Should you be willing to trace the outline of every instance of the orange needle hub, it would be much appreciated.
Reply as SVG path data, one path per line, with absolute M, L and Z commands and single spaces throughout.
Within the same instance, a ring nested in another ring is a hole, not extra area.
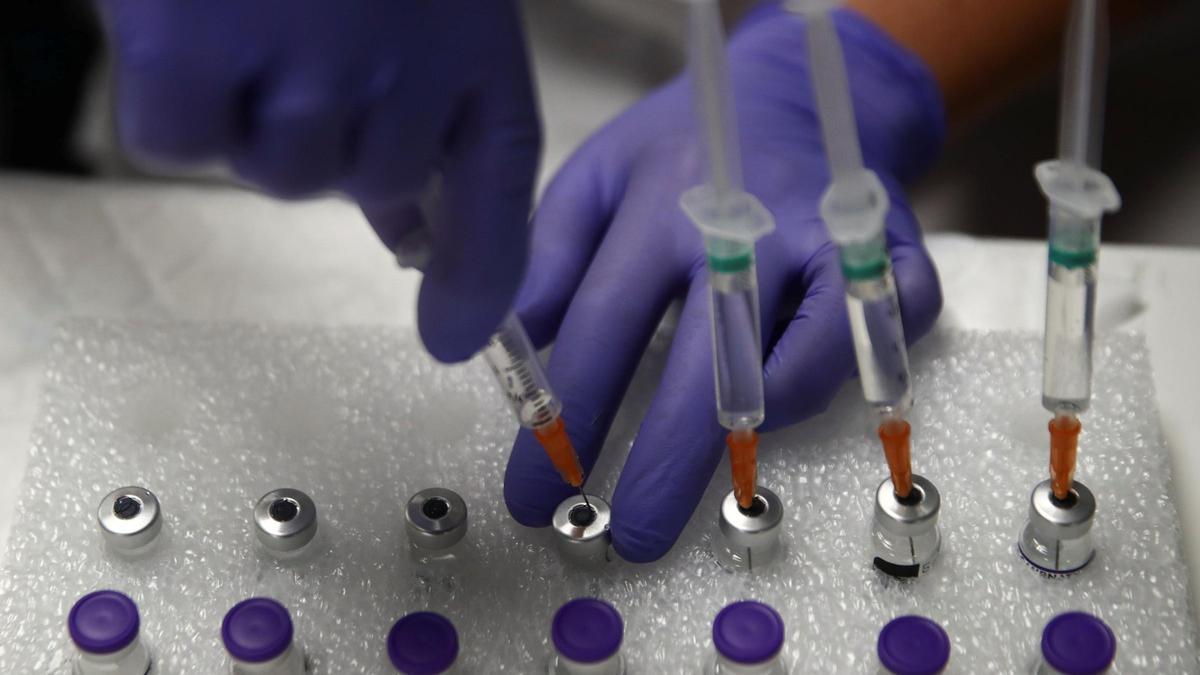
M 1050 448 L 1050 473 L 1052 490 L 1056 498 L 1065 499 L 1070 495 L 1076 463 L 1078 440 L 1082 425 L 1076 416 L 1066 414 L 1056 416 L 1048 425 L 1051 439 Z
M 898 497 L 903 498 L 908 497 L 912 489 L 911 448 L 910 441 L 911 425 L 903 419 L 887 419 L 878 427 L 878 434 L 882 444 L 891 475 L 895 492 Z
M 726 440 L 729 447 L 733 479 L 734 493 L 740 507 L 747 510 L 752 506 L 756 492 L 756 451 L 758 439 L 757 434 L 754 430 L 741 428 L 729 433 Z
M 565 482 L 577 488 L 581 486 L 583 481 L 583 472 L 577 455 L 566 432 L 561 416 L 557 416 L 550 422 L 534 429 L 535 436 L 546 452 L 554 466 Z

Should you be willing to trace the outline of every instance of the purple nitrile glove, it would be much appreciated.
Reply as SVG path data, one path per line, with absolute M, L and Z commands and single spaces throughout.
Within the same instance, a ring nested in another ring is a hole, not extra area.
M 691 516 L 723 453 L 725 432 L 716 421 L 705 250 L 699 233 L 677 204 L 679 193 L 706 180 L 689 84 L 681 78 L 662 88 L 603 128 L 570 159 L 547 190 L 533 221 L 532 266 L 518 299 L 518 310 L 537 344 L 556 339 L 548 376 L 565 404 L 564 419 L 585 468 L 592 467 L 638 361 L 669 303 L 686 297 L 662 379 L 612 496 L 612 540 L 619 555 L 634 562 L 654 561 L 668 551 Z M 855 368 L 838 255 L 818 214 L 818 200 L 828 183 L 828 170 L 809 79 L 804 26 L 799 19 L 770 2 L 750 15 L 731 40 L 729 55 L 747 191 L 757 196 L 777 219 L 776 231 L 757 242 L 757 264 L 764 335 L 766 430 L 786 426 L 821 412 Z M 843 43 L 865 164 L 879 174 L 891 197 L 887 234 L 907 337 L 911 342 L 928 331 L 942 307 L 938 279 L 900 185 L 931 163 L 944 135 L 943 109 L 935 81 L 924 65 L 859 14 L 839 10 L 834 19 Z M 506 473 L 505 496 L 510 513 L 522 524 L 546 526 L 557 503 L 570 494 L 531 434 L 519 433 Z
M 148 159 L 178 163 L 226 158 L 241 177 L 277 195 L 294 197 L 334 188 L 354 198 L 383 242 L 392 250 L 405 233 L 424 223 L 417 202 L 438 175 L 441 197 L 433 213 L 433 249 L 419 297 L 418 324 L 425 345 L 435 357 L 448 362 L 468 358 L 484 344 L 510 306 L 525 268 L 528 238 L 527 222 L 540 145 L 540 130 L 517 7 L 511 0 L 438 0 L 431 2 L 292 0 L 98 0 L 105 14 L 115 57 L 120 136 L 131 151 Z

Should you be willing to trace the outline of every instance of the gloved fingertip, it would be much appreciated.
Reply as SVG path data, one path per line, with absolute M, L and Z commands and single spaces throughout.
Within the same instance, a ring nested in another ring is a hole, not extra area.
M 399 204 L 381 205 L 371 205 L 363 204 L 361 208 L 368 222 L 385 247 L 396 254 L 399 245 L 412 231 L 427 227 L 427 221 L 420 207 L 415 202 L 404 202 Z M 425 258 L 431 253 L 426 250 Z
M 651 563 L 661 558 L 673 547 L 678 535 L 668 536 L 644 527 L 625 518 L 621 518 L 621 514 L 615 512 L 611 531 L 613 548 L 622 559 L 635 563 Z
M 247 83 L 221 70 L 201 68 L 193 61 L 179 56 L 156 40 L 134 40 L 120 46 L 121 51 L 114 65 L 117 137 L 122 147 L 133 161 L 154 168 L 170 169 L 219 157 L 227 149 L 233 138 L 236 109 L 235 89 Z
M 430 355 L 440 362 L 447 364 L 459 363 L 468 360 L 483 347 L 497 323 L 484 323 L 476 317 L 466 318 L 460 321 L 449 315 L 444 306 L 426 307 L 427 303 L 419 302 L 418 317 L 418 331 L 424 346 Z
M 521 525 L 528 527 L 546 527 L 550 525 L 553 511 L 544 509 L 542 504 L 528 502 L 529 494 L 523 491 L 510 488 L 506 481 L 504 492 L 505 505 L 513 519 Z
M 515 289 L 496 288 L 490 293 L 474 293 L 470 289 L 427 274 L 422 282 L 418 302 L 418 331 L 427 350 L 433 357 L 444 363 L 454 363 L 468 360 L 482 348 L 500 324 L 510 305 Z
M 263 166 L 258 159 L 235 154 L 231 162 L 234 172 L 245 181 L 275 197 L 287 200 L 299 199 L 312 195 L 331 183 L 337 175 L 334 168 L 315 163 L 302 167 L 281 169 Z
M 157 170 L 163 169 L 168 170 L 190 164 L 209 160 L 217 156 L 224 144 L 222 140 L 203 136 L 174 121 L 166 120 L 156 121 L 131 109 L 131 106 L 123 106 L 118 116 L 117 137 L 123 151 L 138 165 Z

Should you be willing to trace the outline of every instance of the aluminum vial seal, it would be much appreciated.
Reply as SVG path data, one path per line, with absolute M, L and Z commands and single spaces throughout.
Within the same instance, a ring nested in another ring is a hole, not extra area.
M 567 558 L 582 563 L 601 563 L 609 561 L 611 508 L 605 500 L 589 494 L 586 501 L 581 494 L 574 494 L 559 504 L 552 517 L 552 523 L 557 545 L 562 555 Z
M 462 540 L 466 533 L 468 525 L 468 515 L 466 503 L 458 493 L 445 488 L 434 487 L 422 490 L 413 495 L 408 502 L 405 511 L 405 527 L 411 543 L 419 548 L 432 551 L 440 551 L 450 548 Z
M 946 631 L 936 622 L 926 617 L 910 615 L 898 617 L 886 624 L 879 634 L 877 652 L 881 664 L 891 675 L 936 675 L 946 669 L 951 653 L 951 644 Z
M 1095 552 L 1091 535 L 1096 509 L 1095 496 L 1082 482 L 1074 481 L 1067 499 L 1061 501 L 1055 497 L 1049 479 L 1038 484 L 1031 493 L 1029 517 L 1018 542 L 1018 550 L 1028 563 L 1040 572 L 1050 575 L 1066 575 L 1082 569 L 1093 559 Z
M 778 496 L 770 490 L 757 485 L 754 501 L 749 509 L 742 509 L 738 503 L 735 493 L 731 490 L 722 501 L 718 525 L 725 550 L 718 550 L 718 556 L 726 566 L 741 569 L 751 570 L 767 565 L 776 558 L 780 547 L 781 524 L 783 520 L 783 505 Z
M 713 623 L 713 642 L 716 653 L 715 673 L 761 673 L 765 675 L 780 675 L 787 672 L 780 659 L 785 633 L 784 621 L 777 611 L 766 604 L 754 601 L 740 601 L 729 604 L 718 613 Z
M 101 590 L 87 594 L 76 601 L 68 615 L 68 632 L 79 653 L 73 669 L 74 675 L 145 675 L 152 665 L 149 652 L 139 639 L 140 619 L 136 604 L 125 594 L 110 590 Z
M 105 541 L 116 552 L 127 555 L 134 555 L 148 550 L 155 542 L 162 529 L 162 516 L 159 502 L 156 496 L 147 489 L 136 486 L 125 486 L 111 492 L 100 501 L 97 514 L 99 527 Z
M 294 627 L 288 610 L 279 602 L 271 598 L 255 597 L 241 601 L 227 612 L 221 626 L 222 641 L 233 662 L 233 675 L 302 675 L 307 671 L 303 652 L 293 645 Z
M 912 474 L 913 487 L 909 497 L 902 499 L 897 496 L 890 478 L 884 480 L 877 489 L 875 496 L 874 520 L 872 534 L 875 552 L 874 565 L 883 572 L 897 578 L 912 578 L 927 573 L 940 552 L 941 539 L 937 525 L 940 509 L 940 494 L 932 482 L 920 475 Z
M 620 649 L 623 637 L 623 622 L 619 613 L 610 603 L 594 598 L 577 598 L 562 605 L 556 613 L 552 621 L 551 636 L 556 655 L 551 661 L 550 675 L 622 675 L 625 669 Z
M 423 611 L 408 614 L 395 622 L 387 637 L 387 653 L 391 663 L 397 671 L 406 675 L 439 675 L 448 671 L 453 667 L 459 652 L 459 642 L 457 632 L 452 622 L 442 615 L 432 612 Z
M 283 488 L 270 491 L 261 497 L 255 505 L 253 515 L 255 532 L 258 539 L 269 552 L 278 555 L 296 554 L 313 540 L 318 528 L 317 513 L 314 501 L 306 493 L 290 488 Z
M 1096 616 L 1083 612 L 1068 612 L 1054 617 L 1043 629 L 1041 644 L 1042 662 L 1037 673 L 1041 674 L 1088 675 L 1099 675 L 1108 671 L 1114 661 L 1116 653 L 1116 638 L 1110 627 Z

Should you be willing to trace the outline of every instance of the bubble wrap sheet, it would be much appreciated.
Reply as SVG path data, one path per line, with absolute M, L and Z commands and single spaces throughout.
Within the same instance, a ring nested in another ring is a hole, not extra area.
M 550 532 L 515 526 L 503 509 L 500 480 L 515 425 L 481 362 L 448 368 L 431 362 L 411 334 L 389 330 L 186 324 L 136 324 L 79 320 L 64 325 L 55 344 L 30 463 L 0 585 L 0 673 L 65 673 L 72 655 L 64 618 L 75 597 L 99 587 L 119 588 L 136 598 L 159 673 L 219 673 L 228 667 L 218 636 L 223 612 L 246 595 L 274 595 L 292 610 L 298 637 L 320 673 L 387 672 L 382 640 L 394 619 L 427 607 L 447 614 L 459 627 L 466 673 L 531 673 L 545 666 L 551 614 L 571 596 L 596 595 L 612 601 L 626 620 L 625 646 L 631 673 L 696 673 L 711 650 L 711 619 L 722 605 L 739 598 L 758 598 L 779 608 L 787 623 L 786 659 L 793 673 L 873 673 L 876 633 L 893 616 L 915 612 L 937 619 L 951 635 L 953 673 L 1028 673 L 1045 620 L 1066 609 L 1084 609 L 1102 616 L 1118 635 L 1120 672 L 1200 672 L 1165 450 L 1158 427 L 1146 349 L 1136 336 L 1110 336 L 1097 346 L 1094 406 L 1085 419 L 1078 475 L 1099 498 L 1096 561 L 1075 577 L 1053 580 L 1033 574 L 1013 550 L 1033 485 L 1045 476 L 1048 416 L 1039 406 L 1040 341 L 1035 335 L 934 333 L 915 350 L 914 464 L 942 490 L 943 553 L 932 573 L 912 583 L 889 580 L 872 569 L 869 536 L 873 491 L 886 469 L 853 382 L 826 414 L 763 440 L 760 479 L 786 503 L 786 559 L 756 576 L 723 572 L 709 550 L 719 499 L 728 489 L 728 467 L 722 465 L 688 529 L 668 557 L 653 565 L 612 564 L 595 575 L 563 566 L 550 543 Z M 420 583 L 407 555 L 401 507 L 416 490 L 438 484 L 462 493 L 470 508 L 466 571 L 450 583 Z M 255 499 L 283 485 L 303 489 L 317 501 L 326 553 L 307 565 L 280 564 L 257 553 L 249 519 Z M 96 504 L 109 490 L 128 484 L 144 485 L 160 496 L 165 518 L 165 546 L 148 561 L 130 562 L 106 558 L 95 523 Z M 607 496 L 659 374 L 665 342 L 660 335 L 650 349 L 588 487 Z

